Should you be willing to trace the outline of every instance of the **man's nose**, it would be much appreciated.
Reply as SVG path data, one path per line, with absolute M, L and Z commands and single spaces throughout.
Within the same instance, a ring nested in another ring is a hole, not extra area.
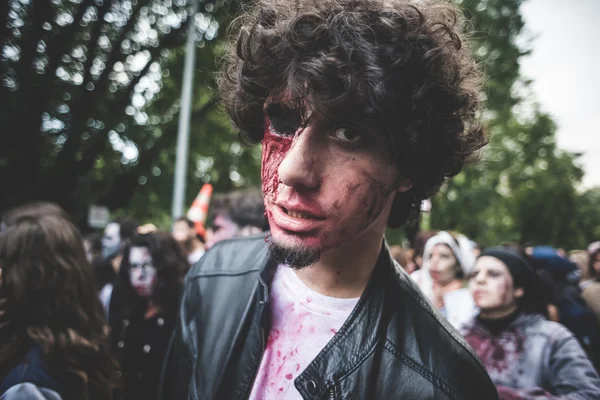
M 292 145 L 280 165 L 278 170 L 279 178 L 284 185 L 297 188 L 314 189 L 319 187 L 322 170 L 320 163 L 318 148 L 320 144 L 320 139 L 313 127 L 309 126 L 297 134 Z

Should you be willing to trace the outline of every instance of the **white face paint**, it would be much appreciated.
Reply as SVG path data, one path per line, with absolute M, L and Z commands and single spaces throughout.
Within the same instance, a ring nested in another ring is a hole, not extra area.
M 133 287 L 140 296 L 145 298 L 149 297 L 152 293 L 156 279 L 156 269 L 153 265 L 152 257 L 149 251 L 146 247 L 134 247 L 136 246 L 130 248 L 129 259 L 130 267 L 129 274 L 130 280 Z
M 119 249 L 121 240 L 120 227 L 118 223 L 111 222 L 106 227 L 102 239 L 103 257 L 108 258 L 114 256 Z
M 119 224 L 112 222 L 107 225 L 104 232 L 103 241 L 107 246 L 113 246 L 119 244 L 120 240 L 120 228 Z

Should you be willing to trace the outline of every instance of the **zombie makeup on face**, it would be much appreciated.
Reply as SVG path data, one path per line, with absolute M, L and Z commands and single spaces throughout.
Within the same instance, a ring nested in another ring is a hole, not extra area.
M 144 247 L 133 246 L 130 250 L 129 257 L 130 268 L 129 273 L 129 277 L 132 285 L 140 297 L 147 298 L 151 296 L 155 284 L 157 271 L 153 264 L 153 260 L 148 248 Z
M 478 260 L 470 276 L 469 283 L 469 288 L 474 298 L 476 304 L 481 310 L 482 314 L 486 314 L 493 315 L 498 313 L 503 314 L 508 310 L 516 309 L 517 305 L 517 301 L 512 277 L 506 265 L 501 261 L 493 257 L 485 256 L 481 256 Z
M 280 103 L 273 102 L 266 105 L 265 110 L 265 130 L 262 143 L 263 147 L 261 175 L 262 179 L 262 188 L 265 199 L 275 200 L 280 181 L 278 173 L 278 168 L 292 145 L 293 139 L 301 124 L 301 115 L 299 111 L 295 111 Z
M 348 244 L 372 228 L 386 207 L 392 203 L 397 181 L 397 172 L 383 150 L 365 146 L 363 136 L 348 128 L 334 126 L 333 122 L 324 118 L 308 117 L 285 104 L 270 102 L 265 108 L 265 130 L 263 140 L 262 168 L 261 172 L 266 211 L 271 227 L 272 240 L 282 247 L 303 253 L 314 255 Z M 379 224 L 377 230 L 385 229 L 386 220 Z
M 429 261 L 429 272 L 433 281 L 443 285 L 448 284 L 456 279 L 456 272 L 459 267 L 456 259 L 450 248 L 444 244 L 437 244 L 432 249 Z
M 102 252 L 104 258 L 109 258 L 115 255 L 118 251 L 120 247 L 121 238 L 120 233 L 120 227 L 118 223 L 112 223 L 108 224 L 105 229 L 104 234 L 102 238 Z

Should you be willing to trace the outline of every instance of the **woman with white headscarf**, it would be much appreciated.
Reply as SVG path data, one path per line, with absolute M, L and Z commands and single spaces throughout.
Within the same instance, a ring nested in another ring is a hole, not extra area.
M 441 231 L 427 241 L 424 251 L 422 268 L 411 275 L 424 293 L 428 296 L 435 308 L 456 328 L 460 327 L 471 319 L 475 313 L 476 308 L 472 296 L 466 286 L 466 280 L 473 267 L 475 260 L 472 243 L 463 235 Z

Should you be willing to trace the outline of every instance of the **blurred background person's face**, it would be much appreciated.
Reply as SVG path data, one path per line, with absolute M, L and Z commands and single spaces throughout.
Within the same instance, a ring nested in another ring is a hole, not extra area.
M 207 232 L 206 250 L 210 248 L 215 244 L 220 241 L 238 236 L 240 228 L 229 218 L 221 214 L 217 214 L 212 223 L 211 228 Z
M 456 275 L 457 261 L 453 254 L 451 249 L 446 244 L 437 244 L 432 249 L 429 261 L 429 271 L 433 282 L 443 285 L 445 285 L 451 282 L 455 279 Z
M 121 240 L 120 231 L 120 227 L 118 223 L 111 222 L 107 225 L 105 229 L 104 234 L 102 238 L 102 253 L 105 258 L 109 258 L 115 255 L 119 251 Z
M 496 316 L 508 315 L 517 308 L 517 298 L 522 296 L 523 292 L 521 288 L 515 290 L 512 277 L 506 265 L 496 258 L 487 256 L 484 256 L 479 258 L 469 279 L 469 288 L 473 296 L 475 303 L 480 309 L 483 315 Z
M 140 297 L 147 298 L 151 296 L 156 280 L 156 268 L 154 267 L 152 258 L 148 248 L 135 246 L 130 248 L 129 259 L 130 267 L 129 274 L 130 280 L 132 285 Z

